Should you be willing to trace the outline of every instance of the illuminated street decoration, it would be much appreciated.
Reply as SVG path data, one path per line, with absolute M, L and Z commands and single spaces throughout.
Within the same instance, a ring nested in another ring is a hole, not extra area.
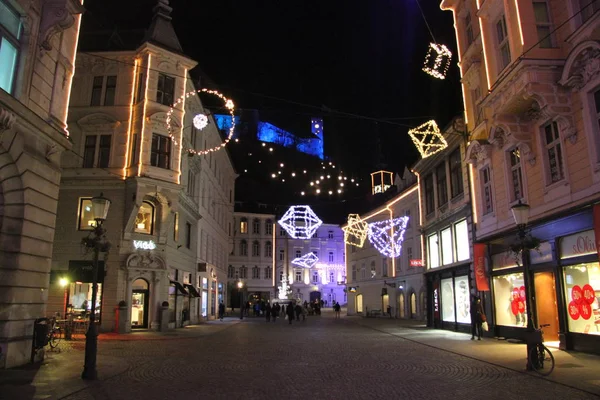
M 310 252 L 306 254 L 291 261 L 292 264 L 300 266 L 304 268 L 308 268 L 309 269 L 313 267 L 318 261 L 319 260 L 317 256 L 312 252 Z
M 201 150 L 199 150 L 192 148 L 187 149 L 190 155 L 203 155 L 223 149 L 231 139 L 232 139 L 235 127 L 235 120 L 234 111 L 235 107 L 233 101 L 229 99 L 219 92 L 215 90 L 202 88 L 197 90 L 191 91 L 183 94 L 170 108 L 167 114 L 166 122 L 168 131 L 175 147 L 179 142 L 175 136 L 171 125 L 172 119 L 172 115 L 176 106 L 184 102 L 188 98 L 194 95 L 202 94 L 209 94 L 220 98 L 224 103 L 225 108 L 227 109 L 231 118 L 231 122 L 228 134 L 223 142 L 213 147 Z M 195 125 L 195 119 L 201 114 L 194 116 L 194 127 Z
M 359 214 L 349 214 L 348 219 L 347 225 L 342 228 L 344 232 L 344 240 L 346 244 L 358 247 L 363 247 L 363 246 L 368 234 L 368 224 L 360 218 Z
M 409 216 L 405 216 L 387 220 L 370 223 L 369 225 L 368 236 L 370 243 L 383 255 L 393 258 L 400 256 L 402 247 L 402 243 L 404 239 L 404 234 L 409 220 Z
M 393 183 L 394 173 L 387 171 L 382 170 L 371 173 L 372 185 L 372 194 L 383 193 L 395 183 Z
M 288 283 L 287 278 L 288 277 L 284 276 L 281 282 L 281 284 L 278 288 L 278 298 L 281 300 L 285 300 L 289 298 L 289 297 L 292 293 L 292 289 Z
M 413 141 L 422 158 L 426 158 L 434 154 L 447 148 L 448 144 L 443 136 L 434 120 L 431 120 L 413 129 L 409 129 L 408 133 Z
M 309 206 L 301 205 L 297 206 L 291 206 L 277 223 L 294 239 L 307 239 L 311 238 L 322 223 L 322 222 Z
M 422 70 L 432 76 L 439 79 L 445 79 L 447 71 L 450 65 L 452 54 L 446 46 L 442 44 L 430 43 L 429 47 L 423 66 Z
M 193 119 L 193 124 L 196 129 L 201 130 L 205 128 L 208 124 L 208 117 L 205 115 L 200 113 L 200 114 L 195 115 Z

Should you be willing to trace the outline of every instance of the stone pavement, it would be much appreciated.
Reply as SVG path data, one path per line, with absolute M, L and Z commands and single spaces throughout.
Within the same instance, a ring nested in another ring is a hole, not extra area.
M 263 318 L 228 319 L 224 322 L 213 321 L 163 334 L 148 331 L 122 337 L 102 335 L 99 345 L 98 366 L 100 380 L 88 383 L 79 379 L 83 362 L 83 341 L 68 342 L 61 353 L 49 355 L 43 365 L 15 370 L 0 371 L 0 399 L 118 400 L 123 399 L 276 399 L 280 398 L 361 399 L 496 399 L 584 399 L 599 398 L 600 388 L 594 378 L 600 375 L 600 359 L 595 356 L 555 351 L 557 366 L 551 377 L 545 378 L 524 371 L 525 346 L 491 339 L 471 342 L 469 335 L 423 328 L 410 322 L 377 318 L 343 317 L 337 321 L 328 309 L 322 316 L 312 316 L 291 326 L 284 320 L 266 324 Z M 136 336 L 143 340 L 125 340 Z

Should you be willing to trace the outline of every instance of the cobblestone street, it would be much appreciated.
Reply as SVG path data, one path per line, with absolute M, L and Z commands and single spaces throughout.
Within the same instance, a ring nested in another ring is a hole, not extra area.
M 597 398 L 594 394 L 518 371 L 402 338 L 402 334 L 419 336 L 419 330 L 399 327 L 393 320 L 366 320 L 358 318 L 335 319 L 326 313 L 289 326 L 286 320 L 267 323 L 262 318 L 211 322 L 202 334 L 181 335 L 169 340 L 101 340 L 99 348 L 99 366 L 100 380 L 92 383 L 79 381 L 81 386 L 77 391 L 65 397 L 43 395 L 44 386 L 40 386 L 32 396 L 11 398 L 62 398 L 70 400 L 167 399 L 275 399 L 279 398 L 366 399 L 386 398 L 393 399 L 545 399 L 550 397 L 561 399 L 582 399 Z M 480 342 L 470 342 L 467 335 L 459 335 L 460 343 L 470 346 L 493 346 L 494 338 Z M 80 356 L 81 351 L 75 349 L 63 353 L 63 357 Z M 115 364 L 115 368 L 110 370 L 103 362 Z M 394 333 L 385 330 L 385 326 L 394 327 Z M 79 373 L 81 364 L 77 364 L 75 374 Z

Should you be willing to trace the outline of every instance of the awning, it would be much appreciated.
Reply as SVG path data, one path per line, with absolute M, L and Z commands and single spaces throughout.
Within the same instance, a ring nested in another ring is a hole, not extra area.
M 195 297 L 200 297 L 200 295 L 198 291 L 197 291 L 195 287 L 189 284 L 184 284 L 185 290 L 186 288 L 189 292 L 190 296 Z
M 171 279 L 170 284 L 173 285 L 174 285 L 179 292 L 184 295 L 189 295 L 189 294 L 183 286 L 182 284 L 176 281 L 172 281 Z

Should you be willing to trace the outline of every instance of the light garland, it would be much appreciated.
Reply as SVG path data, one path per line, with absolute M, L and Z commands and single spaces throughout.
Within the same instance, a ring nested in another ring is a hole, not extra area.
M 208 117 L 205 115 L 200 113 L 200 114 L 195 115 L 193 119 L 193 124 L 196 129 L 201 130 L 205 128 L 208 124 Z
M 203 155 L 223 149 L 231 139 L 233 136 L 235 125 L 234 109 L 235 109 L 233 101 L 227 98 L 218 91 L 204 88 L 188 92 L 181 96 L 173 105 L 168 112 L 166 121 L 169 134 L 174 144 L 177 145 L 178 143 L 172 131 L 171 125 L 172 115 L 175 107 L 183 102 L 187 98 L 195 94 L 204 93 L 213 95 L 223 100 L 225 106 L 229 111 L 232 120 L 228 135 L 222 143 L 214 147 L 202 150 L 198 150 L 191 148 L 186 150 L 192 155 Z
M 395 258 L 401 256 L 402 243 L 404 239 L 404 235 L 409 219 L 408 215 L 388 220 L 370 223 L 368 231 L 368 237 L 370 242 L 381 254 L 391 258 Z
M 341 229 L 344 231 L 344 240 L 346 244 L 362 248 L 367 237 L 368 233 L 368 224 L 360 218 L 359 214 L 348 214 L 348 221 L 346 226 Z
M 445 79 L 447 71 L 450 65 L 452 54 L 446 46 L 442 44 L 430 43 L 428 51 L 426 55 L 422 70 L 432 76 L 439 79 Z
M 310 269 L 311 268 L 317 263 L 319 259 L 314 253 L 310 252 L 306 254 L 291 261 L 292 264 L 303 267 L 304 268 Z
M 434 120 L 431 120 L 413 129 L 409 129 L 408 133 L 420 154 L 421 154 L 422 158 L 426 158 L 434 154 L 447 148 L 448 144 L 443 136 Z
M 309 206 L 301 205 L 296 206 L 291 206 L 277 223 L 294 239 L 310 239 L 322 223 L 322 222 Z

